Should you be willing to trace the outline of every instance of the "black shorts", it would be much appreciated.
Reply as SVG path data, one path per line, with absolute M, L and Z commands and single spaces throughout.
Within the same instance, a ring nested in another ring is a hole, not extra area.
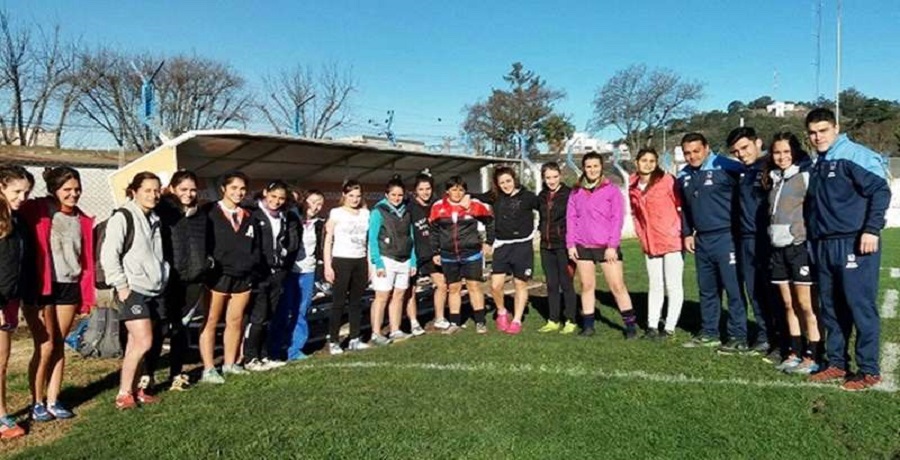
M 144 295 L 132 290 L 124 302 L 120 301 L 117 293 L 114 292 L 115 299 L 119 309 L 119 317 L 120 321 L 125 322 L 132 320 L 145 319 L 150 319 L 155 321 L 160 319 L 160 314 L 164 308 L 162 297 L 160 296 L 153 297 Z
M 50 295 L 46 296 L 38 296 L 37 306 L 54 305 L 75 305 L 80 306 L 82 302 L 81 288 L 80 283 L 63 283 L 53 282 Z
M 429 259 L 424 261 L 420 260 L 417 267 L 417 277 L 429 277 L 435 273 L 443 273 L 442 266 L 434 264 L 433 260 Z
M 252 287 L 251 278 L 250 276 L 242 277 L 237 277 L 225 274 L 221 274 L 212 279 L 209 285 L 210 290 L 218 293 L 229 294 L 235 294 L 244 293 L 250 291 Z
M 474 261 L 464 262 L 442 262 L 442 269 L 447 283 L 450 284 L 459 282 L 463 280 L 480 282 L 483 281 L 483 259 L 479 259 Z
M 591 261 L 595 263 L 606 263 L 605 255 L 606 247 L 586 247 L 578 245 L 576 248 L 578 255 L 578 260 L 587 261 Z M 618 261 L 623 261 L 623 255 L 620 248 L 617 248 Z
M 530 280 L 533 274 L 534 250 L 531 242 L 527 241 L 502 245 L 494 249 L 492 264 L 492 274 L 512 274 L 516 279 L 525 280 Z
M 788 284 L 807 285 L 814 284 L 813 269 L 810 256 L 806 244 L 801 244 L 778 248 L 772 248 L 770 256 L 770 266 L 771 280 L 773 284 Z

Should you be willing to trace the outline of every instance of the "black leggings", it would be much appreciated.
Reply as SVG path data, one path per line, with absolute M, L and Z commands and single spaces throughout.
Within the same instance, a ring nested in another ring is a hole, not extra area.
M 164 340 L 168 335 L 170 342 L 169 361 L 170 379 L 182 373 L 184 361 L 188 352 L 188 331 L 182 320 L 198 302 L 203 292 L 203 285 L 199 283 L 185 283 L 175 279 L 170 279 L 164 296 L 165 302 L 158 302 L 158 310 L 153 319 L 153 343 L 144 360 L 144 370 L 142 375 L 149 375 L 156 371 L 161 353 Z
M 331 310 L 329 327 L 330 341 L 337 343 L 346 303 L 348 304 L 348 318 L 350 325 L 349 339 L 357 339 L 360 335 L 362 307 L 362 296 L 368 284 L 368 267 L 366 258 L 353 259 L 349 258 L 332 258 L 332 267 L 335 273 L 335 280 L 333 286 L 333 304 Z
M 273 318 L 283 292 L 283 282 L 287 272 L 279 270 L 266 279 L 255 284 L 252 291 L 251 307 L 248 320 L 244 344 L 244 356 L 246 361 L 253 359 L 262 359 L 268 357 L 268 348 L 266 344 L 269 321 Z
M 549 314 L 549 321 L 560 322 L 560 291 L 565 303 L 565 319 L 569 321 L 575 321 L 576 309 L 576 295 L 573 283 L 573 277 L 569 269 L 569 260 L 567 251 L 564 247 L 557 249 L 541 249 L 541 261 L 547 283 Z

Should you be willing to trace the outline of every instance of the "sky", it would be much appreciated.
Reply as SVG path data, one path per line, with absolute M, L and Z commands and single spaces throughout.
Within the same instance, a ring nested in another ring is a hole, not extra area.
M 18 20 L 58 23 L 65 34 L 92 46 L 106 45 L 129 51 L 196 54 L 224 61 L 246 76 L 252 88 L 259 89 L 261 76 L 300 64 L 316 67 L 330 63 L 351 66 L 360 90 L 352 98 L 354 122 L 345 134 L 376 132 L 367 120 L 383 120 L 388 109 L 395 111 L 394 130 L 398 137 L 411 137 L 437 144 L 442 136 L 458 136 L 464 106 L 486 99 L 492 89 L 506 86 L 502 78 L 517 60 L 568 95 L 556 108 L 570 117 L 578 130 L 583 130 L 592 116 L 592 99 L 599 88 L 617 71 L 638 63 L 671 69 L 686 78 L 704 82 L 707 88 L 699 109 L 724 109 L 731 100 L 750 100 L 766 94 L 785 100 L 813 100 L 816 96 L 816 0 L 705 0 L 569 1 L 495 0 L 438 2 L 423 0 L 329 1 L 128 1 L 7 0 L 3 5 Z M 859 2 L 844 2 L 842 88 L 855 87 L 870 96 L 900 101 L 900 31 L 900 8 L 895 0 L 871 0 Z M 823 0 L 820 93 L 833 98 L 835 86 L 836 0 Z

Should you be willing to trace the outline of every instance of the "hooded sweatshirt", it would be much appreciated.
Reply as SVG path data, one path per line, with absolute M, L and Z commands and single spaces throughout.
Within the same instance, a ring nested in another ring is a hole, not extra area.
M 132 246 L 126 253 L 122 253 L 125 244 L 127 228 L 126 218 L 121 212 L 114 213 L 107 222 L 105 238 L 102 243 L 100 259 L 107 283 L 119 291 L 127 288 L 147 296 L 157 296 L 162 293 L 167 283 L 169 272 L 169 264 L 164 260 L 160 219 L 155 212 L 145 213 L 133 200 L 129 200 L 122 208 L 131 215 L 134 226 L 134 237 Z
M 567 220 L 566 247 L 571 248 L 578 246 L 601 248 L 618 248 L 620 244 L 624 217 L 624 198 L 617 186 L 605 178 L 591 190 L 580 186 L 570 193 L 567 208 Z

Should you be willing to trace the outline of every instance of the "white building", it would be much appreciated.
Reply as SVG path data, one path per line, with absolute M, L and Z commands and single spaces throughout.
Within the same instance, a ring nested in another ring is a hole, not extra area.
M 782 118 L 785 117 L 786 113 L 796 111 L 796 105 L 791 103 L 786 103 L 782 101 L 776 101 L 766 106 L 766 111 L 770 114 L 772 114 L 776 117 Z
M 611 143 L 602 139 L 593 138 L 589 133 L 577 132 L 566 142 L 563 152 L 568 152 L 571 148 L 573 154 L 585 154 L 590 152 L 594 152 L 602 154 L 611 154 L 614 150 L 614 145 Z

